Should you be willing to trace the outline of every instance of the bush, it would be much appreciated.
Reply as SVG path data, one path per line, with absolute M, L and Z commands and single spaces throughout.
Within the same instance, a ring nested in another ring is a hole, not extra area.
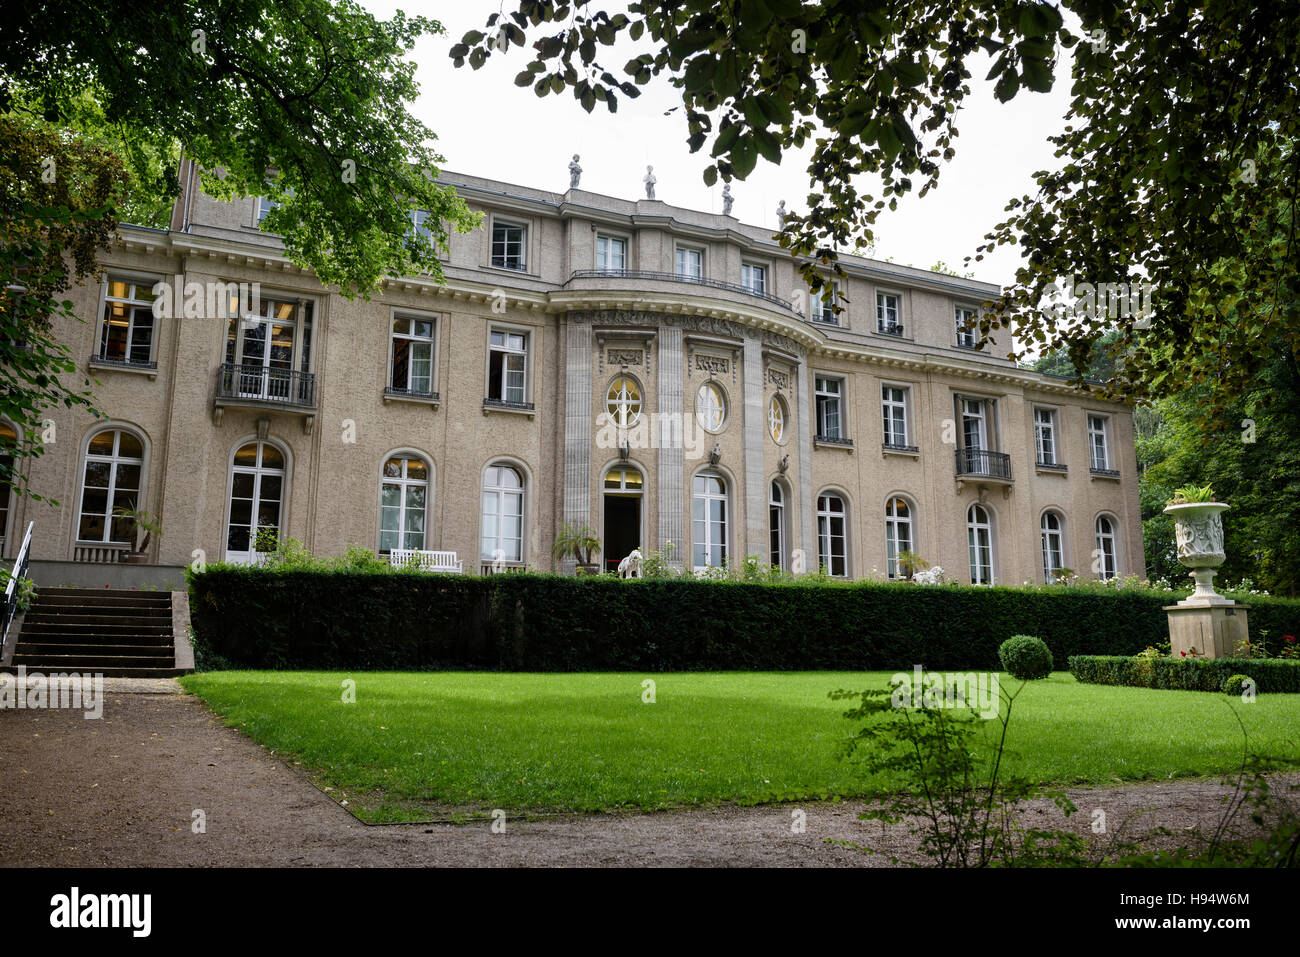
M 1012 634 L 1035 634 L 1045 642 L 1055 663 L 1074 655 L 1131 655 L 1168 639 L 1163 596 L 1131 590 L 1022 589 L 800 579 L 779 584 L 666 578 L 622 581 L 610 575 L 581 578 L 529 574 L 439 575 L 392 569 L 359 556 L 349 563 L 330 558 L 312 566 L 266 569 L 216 564 L 189 573 L 192 624 L 210 659 L 225 658 L 233 667 L 409 670 L 459 668 L 548 671 L 607 670 L 908 670 L 918 664 L 933 670 L 998 669 L 998 647 Z M 1271 627 L 1290 634 L 1300 632 L 1300 602 L 1272 599 Z M 1252 626 L 1264 601 L 1252 604 Z
M 1037 637 L 1028 635 L 1014 635 L 1002 644 L 999 649 L 999 658 L 1004 670 L 1017 680 L 1035 680 L 1048 677 L 1052 669 L 1053 661 L 1052 654 L 1046 643 Z
M 1223 681 L 1221 689 L 1224 693 L 1233 696 L 1241 696 L 1244 690 L 1246 682 L 1253 681 L 1250 677 L 1238 673 L 1232 675 Z
M 1148 688 L 1220 692 L 1228 678 L 1238 675 L 1254 679 L 1258 692 L 1281 693 L 1300 693 L 1300 660 L 1279 659 L 1195 658 L 1176 658 L 1138 659 L 1131 657 L 1089 655 L 1079 655 L 1068 658 L 1069 671 L 1081 682 Z

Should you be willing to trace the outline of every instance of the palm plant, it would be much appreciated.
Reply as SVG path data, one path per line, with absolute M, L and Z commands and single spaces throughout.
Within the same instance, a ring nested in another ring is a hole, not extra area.
M 566 523 L 561 524 L 560 529 L 553 546 L 553 554 L 558 559 L 573 557 L 579 566 L 585 569 L 590 569 L 595 565 L 594 556 L 601 546 L 600 540 L 595 530 L 585 523 Z

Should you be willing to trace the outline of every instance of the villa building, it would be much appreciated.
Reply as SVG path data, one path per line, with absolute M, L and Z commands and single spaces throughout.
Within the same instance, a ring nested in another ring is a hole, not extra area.
M 1086 578 L 1143 573 L 1143 555 L 1131 411 L 974 346 L 968 324 L 997 286 L 865 258 L 845 256 L 838 311 L 808 295 L 794 262 L 765 228 L 651 199 L 629 201 L 573 188 L 559 193 L 448 173 L 443 175 L 484 218 L 481 229 L 451 236 L 443 285 L 416 276 L 391 279 L 369 300 L 343 298 L 285 259 L 280 241 L 259 229 L 265 200 L 216 201 L 187 167 L 169 230 L 122 227 L 122 242 L 102 256 L 108 281 L 72 291 L 81 323 L 59 329 L 107 418 L 51 409 L 45 452 L 23 463 L 32 488 L 61 506 L 5 495 L 0 516 L 4 557 L 12 557 L 27 521 L 35 521 L 34 560 L 115 563 L 129 550 L 129 525 L 113 509 L 135 506 L 160 515 L 164 533 L 149 544 L 151 564 L 256 560 L 259 527 L 300 540 L 316 555 L 336 555 L 353 543 L 383 553 L 395 547 L 456 552 L 469 574 L 525 568 L 561 570 L 550 549 L 562 522 L 588 523 L 602 539 L 604 567 L 672 541 L 678 561 L 702 569 L 754 556 L 787 569 L 857 578 L 897 576 L 899 552 L 913 552 L 967 583 L 1042 581 L 1066 566 Z M 255 314 L 209 291 L 256 285 Z M 177 318 L 157 318 L 153 305 L 160 281 L 169 285 Z M 203 301 L 183 303 L 189 286 L 208 291 Z

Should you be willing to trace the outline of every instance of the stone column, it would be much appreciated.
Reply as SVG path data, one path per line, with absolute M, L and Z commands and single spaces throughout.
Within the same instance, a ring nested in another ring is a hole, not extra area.
M 592 404 L 592 325 L 568 319 L 566 330 L 566 339 L 563 521 L 591 524 L 591 452 L 593 427 Z M 564 562 L 565 570 L 572 570 L 574 563 L 570 558 Z
M 810 387 L 812 383 L 806 358 L 800 358 L 795 381 L 791 392 L 797 407 L 798 477 L 798 487 L 795 492 L 798 502 L 800 530 L 799 541 L 804 553 L 804 571 L 817 571 L 817 557 L 813 519 L 813 496 L 816 490 L 812 487 L 811 460 L 814 424 L 812 420 L 811 408 L 813 391 Z
M 764 455 L 765 412 L 763 400 L 765 389 L 763 381 L 762 348 L 759 339 L 747 337 L 744 344 L 743 371 L 744 407 L 744 460 L 745 504 L 743 553 L 741 557 L 756 555 L 764 558 L 768 555 L 767 536 Z
M 658 548 L 662 549 L 667 541 L 673 542 L 675 563 L 687 560 L 687 545 L 683 531 L 684 497 L 684 445 L 677 437 L 684 437 L 686 425 L 683 419 L 683 334 L 680 326 L 666 324 L 660 327 L 658 338 L 658 375 L 659 413 L 661 425 L 658 458 Z M 667 442 L 661 439 L 671 435 L 675 441 Z

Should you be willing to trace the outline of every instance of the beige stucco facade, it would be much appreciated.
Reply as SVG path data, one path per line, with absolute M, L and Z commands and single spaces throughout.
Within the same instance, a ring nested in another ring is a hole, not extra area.
M 885 508 L 904 501 L 908 528 L 897 541 L 960 580 L 972 580 L 971 535 L 987 535 L 989 571 L 998 582 L 1043 581 L 1042 515 L 1058 517 L 1060 563 L 1086 576 L 1096 572 L 1099 516 L 1114 527 L 1106 573 L 1143 573 L 1133 422 L 1128 407 L 1082 395 L 1063 382 L 958 344 L 955 310 L 997 296 L 995 286 L 878 261 L 847 257 L 844 310 L 835 324 L 813 321 L 795 264 L 765 229 L 656 201 L 615 199 L 577 189 L 556 193 L 448 173 L 444 176 L 485 219 L 482 228 L 452 237 L 442 286 L 419 276 L 392 280 L 370 300 L 346 300 L 285 259 L 279 242 L 257 229 L 258 201 L 215 202 L 188 176 L 169 231 L 122 228 L 123 242 L 102 257 L 110 281 L 259 284 L 261 299 L 293 304 L 275 370 L 219 308 L 158 319 L 126 361 L 108 356 L 101 336 L 109 284 L 73 291 L 81 323 L 59 330 L 107 418 L 51 409 L 45 454 L 24 463 L 33 490 L 60 500 L 58 508 L 18 496 L 9 507 L 4 554 L 11 557 L 26 521 L 35 521 L 34 559 L 116 561 L 125 545 L 82 516 L 88 445 L 104 428 L 127 431 L 141 446 L 139 505 L 161 516 L 165 535 L 151 545 L 151 561 L 170 566 L 248 556 L 245 541 L 231 542 L 235 450 L 263 441 L 278 452 L 280 493 L 263 516 L 319 555 L 338 555 L 350 544 L 380 548 L 384 463 L 396 457 L 425 462 L 422 515 L 403 514 L 405 544 L 456 552 L 470 573 L 505 567 L 558 568 L 550 548 L 561 521 L 588 522 L 607 544 L 607 562 L 672 541 L 685 562 L 698 564 L 693 545 L 707 538 L 706 565 L 754 554 L 800 571 L 824 564 L 851 577 L 884 577 L 889 567 Z M 394 318 L 431 322 L 431 376 L 395 383 Z M 492 333 L 522 337 L 522 380 L 493 374 Z M 610 383 L 630 379 L 640 420 L 621 429 L 608 420 Z M 502 465 L 519 477 L 522 494 L 484 493 L 485 475 Z M 1034 411 L 1050 412 L 1051 463 L 1040 465 Z M 605 498 L 610 468 L 640 472 L 640 491 L 622 488 Z M 721 399 L 721 427 L 702 429 L 719 410 L 697 409 L 706 382 Z M 899 432 L 885 435 L 884 388 L 902 407 Z M 499 530 L 522 510 L 519 547 Z M 695 503 L 701 473 L 720 500 Z M 679 247 L 700 277 L 677 275 Z M 819 380 L 833 380 L 839 396 L 818 400 Z M 976 503 L 989 531 L 969 528 Z M 698 507 L 721 521 L 696 523 Z M 784 421 L 772 428 L 772 396 Z M 498 522 L 485 528 L 486 501 Z M 783 508 L 771 508 L 775 482 Z

